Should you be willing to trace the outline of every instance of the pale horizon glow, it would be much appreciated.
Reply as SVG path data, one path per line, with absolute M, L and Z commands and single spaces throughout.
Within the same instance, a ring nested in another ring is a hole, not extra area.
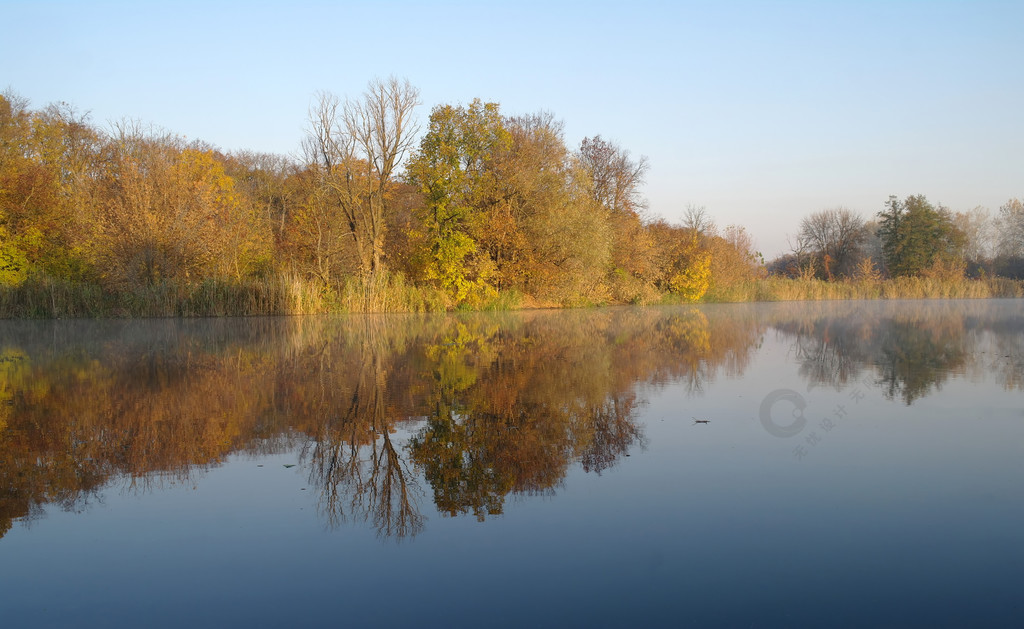
M 356 97 L 372 77 L 404 77 L 421 90 L 423 104 L 418 113 L 424 127 L 432 106 L 480 99 L 498 102 L 510 116 L 546 110 L 565 121 L 567 146 L 576 147 L 582 138 L 599 134 L 651 162 L 645 190 L 651 215 L 678 222 L 689 205 L 704 206 L 719 226 L 744 225 L 768 259 L 784 252 L 804 215 L 840 205 L 871 219 L 890 195 L 922 194 L 959 212 L 983 205 L 993 213 L 1011 197 L 1024 197 L 1024 71 L 1022 2 L 589 2 L 272 2 L 164 3 L 0 1 L 7 27 L 0 43 L 0 86 L 29 99 L 33 109 L 63 100 L 86 112 L 99 127 L 129 117 L 230 151 L 245 150 L 298 155 L 309 104 L 318 89 Z

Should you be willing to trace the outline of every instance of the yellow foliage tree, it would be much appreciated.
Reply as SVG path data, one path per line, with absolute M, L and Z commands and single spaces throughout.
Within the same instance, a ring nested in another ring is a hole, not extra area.
M 269 231 L 259 215 L 236 192 L 233 179 L 227 175 L 212 151 L 185 145 L 175 136 L 146 133 L 131 125 L 122 125 L 108 145 L 110 166 L 105 173 L 102 189 L 103 200 L 97 221 L 94 254 L 108 283 L 121 286 L 148 285 L 167 280 L 189 283 L 212 277 L 240 278 L 247 273 L 247 265 L 268 245 Z
M 25 252 L 10 235 L 6 227 L 0 225 L 0 286 L 12 287 L 22 284 L 27 276 L 28 264 Z
M 710 252 L 699 248 L 694 240 L 684 263 L 669 279 L 669 286 L 672 292 L 678 295 L 687 302 L 698 302 L 704 295 L 710 286 L 711 280 L 711 264 L 712 258 Z

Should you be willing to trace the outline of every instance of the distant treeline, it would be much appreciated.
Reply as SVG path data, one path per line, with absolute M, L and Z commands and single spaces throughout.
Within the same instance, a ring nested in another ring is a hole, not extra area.
M 902 200 L 892 195 L 872 221 L 846 208 L 834 208 L 820 211 L 802 219 L 792 253 L 773 260 L 768 269 L 774 273 L 831 280 L 842 278 L 927 277 L 953 280 L 988 277 L 1024 278 L 1024 201 L 1010 198 L 993 217 L 987 208 L 979 207 L 958 213 L 942 205 L 933 205 L 922 195 L 913 195 Z
M 36 111 L 12 92 L 0 96 L 0 316 L 174 315 L 413 310 L 697 301 L 737 295 L 766 274 L 766 266 L 742 227 L 717 228 L 703 208 L 689 207 L 682 225 L 647 216 L 641 192 L 648 161 L 597 135 L 567 147 L 561 122 L 548 113 L 510 117 L 493 102 L 435 106 L 425 130 L 416 126 L 417 89 L 395 78 L 372 81 L 360 97 L 344 100 L 324 92 L 313 101 L 300 159 L 250 152 L 227 152 L 131 120 L 102 129 L 64 102 Z M 1010 201 L 999 216 L 1019 238 L 1000 250 L 1002 258 L 974 259 L 969 219 L 931 208 L 921 196 L 892 201 L 874 229 L 854 215 L 853 233 L 835 250 L 828 234 L 815 241 L 807 219 L 794 255 L 771 264 L 779 272 L 830 279 L 983 270 L 990 275 L 1020 268 L 1022 211 L 1020 201 Z M 934 239 L 951 246 L 932 256 Z M 934 227 L 932 213 L 953 227 Z M 925 250 L 924 260 L 905 252 Z M 891 244 L 870 249 L 878 238 Z

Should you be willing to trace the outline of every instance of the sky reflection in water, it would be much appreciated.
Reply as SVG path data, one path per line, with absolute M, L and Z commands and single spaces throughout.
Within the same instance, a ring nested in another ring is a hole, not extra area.
M 0 329 L 0 611 L 17 625 L 273 626 L 315 620 L 354 625 L 540 626 L 650 625 L 788 626 L 799 625 L 1012 625 L 1021 613 L 1016 591 L 1024 578 L 1024 544 L 1018 529 L 1024 513 L 1024 315 L 1017 301 L 735 305 L 426 317 L 299 318 L 189 321 L 4 322 Z

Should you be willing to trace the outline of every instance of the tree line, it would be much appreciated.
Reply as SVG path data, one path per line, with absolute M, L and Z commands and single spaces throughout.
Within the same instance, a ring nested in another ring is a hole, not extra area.
M 62 103 L 35 110 L 11 91 L 0 96 L 0 288 L 43 286 L 94 287 L 94 295 L 131 296 L 229 283 L 250 291 L 289 282 L 316 296 L 314 309 L 370 310 L 692 301 L 717 297 L 770 273 L 823 279 L 982 275 L 1020 277 L 1024 274 L 1024 204 L 1012 198 L 993 220 L 982 208 L 956 213 L 921 196 L 891 199 L 872 221 L 844 208 L 819 211 L 802 221 L 792 252 L 766 265 L 743 227 L 718 228 L 704 208 L 689 206 L 681 223 L 650 215 L 641 191 L 649 162 L 597 134 L 575 146 L 566 144 L 563 123 L 547 112 L 510 116 L 494 101 L 434 107 L 423 129 L 418 123 L 419 91 L 405 80 L 373 79 L 361 95 L 350 99 L 322 92 L 313 99 L 299 158 L 246 151 L 230 152 L 128 119 L 102 129 L 72 106 Z
M 37 111 L 11 92 L 0 97 L 0 285 L 14 287 L 46 280 L 98 286 L 107 292 L 129 293 L 155 286 L 192 286 L 211 281 L 246 283 L 287 276 L 312 285 L 323 295 L 356 294 L 370 311 L 379 294 L 399 286 L 425 292 L 445 307 L 484 307 L 509 294 L 530 304 L 568 305 L 653 302 L 667 295 L 679 301 L 697 301 L 712 287 L 757 277 L 761 265 L 743 228 L 718 229 L 699 208 L 700 221 L 684 226 L 649 216 L 641 193 L 648 162 L 598 134 L 571 148 L 564 139 L 563 123 L 547 112 L 509 116 L 494 102 L 436 106 L 423 130 L 417 126 L 418 90 L 407 82 L 392 78 L 371 81 L 362 96 L 343 99 L 327 92 L 315 96 L 299 158 L 245 151 L 229 152 L 133 121 L 120 121 L 103 130 L 69 104 L 54 104 Z
M 1017 279 L 1024 278 L 1024 202 L 1014 198 L 1002 205 L 995 216 L 982 206 L 958 213 L 940 204 L 933 204 L 923 195 L 912 195 L 902 199 L 891 195 L 883 209 L 870 220 L 847 208 L 833 208 L 813 213 L 802 220 L 791 252 L 772 261 L 768 268 L 775 273 L 824 279 L 874 279 L 885 277 L 924 276 L 946 279 L 969 277 L 1001 276 Z

